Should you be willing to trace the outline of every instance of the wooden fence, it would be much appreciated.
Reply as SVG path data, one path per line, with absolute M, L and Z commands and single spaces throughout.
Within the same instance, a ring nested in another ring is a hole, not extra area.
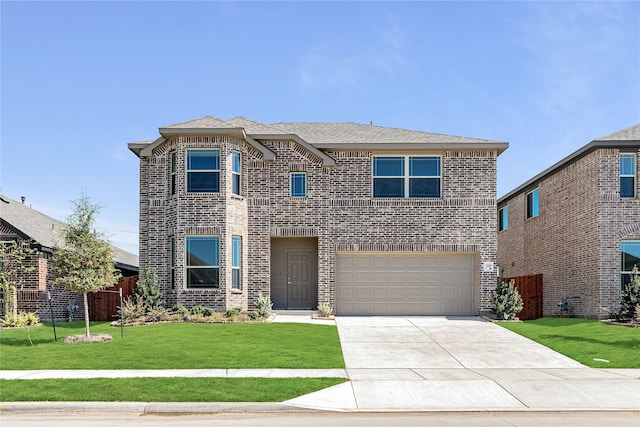
M 541 274 L 536 275 L 522 276 L 509 278 L 505 279 L 508 283 L 511 279 L 515 279 L 515 285 L 523 300 L 523 310 L 517 315 L 520 320 L 534 320 L 543 317 L 543 275 Z
M 88 294 L 89 314 L 90 320 L 95 321 L 113 321 L 119 318 L 119 310 L 120 302 L 119 289 L 122 289 L 123 299 L 128 297 L 134 293 L 137 284 L 138 276 L 127 276 L 120 279 L 119 283 L 114 286 L 103 291 Z

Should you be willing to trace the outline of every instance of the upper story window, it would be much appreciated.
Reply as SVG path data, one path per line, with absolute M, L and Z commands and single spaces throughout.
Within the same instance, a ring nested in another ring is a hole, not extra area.
M 508 206 L 505 206 L 498 211 L 498 231 L 503 231 L 508 229 Z
M 307 187 L 306 180 L 307 182 L 307 177 L 306 173 L 302 172 L 298 172 L 290 174 L 290 198 L 303 198 L 307 197 Z
M 620 197 L 625 198 L 635 198 L 635 182 L 636 168 L 635 164 L 636 160 L 636 155 L 633 153 L 620 154 L 620 164 L 619 168 L 620 180 Z
M 527 219 L 533 218 L 539 216 L 539 189 L 536 189 L 530 192 L 526 195 Z
M 216 149 L 191 149 L 187 151 L 187 193 L 216 193 L 220 191 L 220 150 Z
M 219 288 L 219 282 L 220 240 L 218 236 L 186 236 L 186 259 L 187 281 L 187 288 Z
M 236 195 L 240 195 L 241 189 L 241 153 L 234 151 L 231 152 L 232 168 L 232 193 Z
M 437 156 L 378 156 L 373 158 L 373 198 L 439 198 L 441 194 L 441 158 Z
M 241 237 L 237 236 L 233 236 L 232 239 L 232 289 L 241 289 L 241 269 L 242 241 Z
M 170 195 L 175 195 L 176 193 L 176 181 L 177 163 L 175 150 L 170 153 Z
M 632 280 L 632 271 L 635 265 L 640 269 L 640 241 L 625 241 L 621 243 L 621 285 L 623 288 Z

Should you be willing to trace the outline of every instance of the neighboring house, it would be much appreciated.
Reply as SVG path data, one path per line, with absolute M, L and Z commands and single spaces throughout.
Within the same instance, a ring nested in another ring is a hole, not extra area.
M 341 315 L 370 314 L 401 315 L 405 314 L 472 315 L 490 309 L 491 291 L 496 285 L 496 159 L 508 147 L 507 143 L 352 123 L 279 123 L 268 125 L 238 117 L 226 121 L 209 116 L 158 129 L 161 136 L 157 140 L 129 144 L 129 148 L 140 158 L 140 265 L 156 269 L 168 303 L 199 304 L 222 310 L 231 307 L 253 308 L 260 292 L 272 299 L 275 309 L 314 309 L 320 304 L 329 304 Z
M 640 202 L 638 178 L 640 147 L 640 125 L 636 125 L 591 142 L 498 200 L 498 263 L 503 276 L 508 277 L 543 273 L 544 289 L 544 315 L 559 315 L 563 298 L 567 298 L 570 314 L 583 317 L 601 317 L 618 308 L 622 288 L 630 279 L 630 271 L 636 263 L 640 268 Z
M 55 318 L 68 318 L 67 307 L 72 300 L 78 305 L 78 317 L 82 319 L 83 307 L 83 296 L 58 288 L 51 289 L 48 285 L 49 271 L 48 262 L 52 255 L 59 230 L 63 227 L 63 223 L 31 208 L 25 204 L 0 195 L 0 243 L 15 240 L 22 240 L 30 243 L 32 248 L 36 249 L 36 255 L 29 258 L 24 264 L 34 268 L 30 271 L 25 273 L 22 291 L 18 291 L 18 310 L 37 312 L 41 318 L 51 319 L 47 298 L 47 292 L 51 294 Z M 138 275 L 138 257 L 132 254 L 113 246 L 115 253 L 115 266 L 123 276 Z

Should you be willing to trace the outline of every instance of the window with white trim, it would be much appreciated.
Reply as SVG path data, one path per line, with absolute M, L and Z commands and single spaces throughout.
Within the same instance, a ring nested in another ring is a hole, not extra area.
M 527 209 L 526 214 L 527 219 L 533 218 L 539 216 L 539 190 L 537 187 L 536 189 L 526 194 L 526 205 Z
M 233 236 L 232 239 L 232 289 L 241 289 L 241 269 L 242 247 L 242 241 L 241 237 L 237 236 Z
M 635 196 L 636 161 L 636 157 L 635 153 L 622 153 L 620 156 L 620 164 L 619 168 L 620 180 L 620 198 L 634 198 Z
M 632 271 L 635 265 L 640 269 L 640 241 L 623 241 L 621 244 L 621 285 L 623 289 L 632 279 Z
M 187 152 L 187 193 L 218 193 L 220 190 L 220 150 L 216 149 L 189 149 Z
M 303 172 L 296 172 L 290 174 L 290 198 L 303 198 L 307 197 L 307 174 Z
M 241 189 L 241 154 L 236 151 L 231 151 L 232 169 L 232 193 L 236 195 L 240 195 Z
M 373 160 L 373 198 L 441 198 L 441 156 L 375 156 Z
M 498 231 L 503 231 L 508 229 L 508 206 L 505 206 L 498 211 Z
M 219 288 L 219 282 L 220 241 L 218 236 L 186 236 L 186 259 L 187 281 L 187 288 Z

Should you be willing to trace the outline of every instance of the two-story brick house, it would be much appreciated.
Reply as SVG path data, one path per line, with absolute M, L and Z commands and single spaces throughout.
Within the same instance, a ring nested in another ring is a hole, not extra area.
M 560 315 L 559 303 L 566 297 L 570 314 L 583 317 L 603 317 L 619 307 L 621 288 L 630 280 L 630 271 L 636 263 L 640 268 L 640 205 L 638 177 L 638 164 L 640 160 L 640 124 L 592 141 L 567 157 L 515 189 L 498 200 L 498 264 L 503 275 L 509 277 L 543 273 L 544 289 L 544 315 Z
M 231 307 L 253 308 L 259 292 L 270 297 L 276 309 L 315 309 L 319 303 L 334 306 L 338 314 L 446 314 L 473 315 L 490 308 L 490 291 L 495 288 L 496 234 L 496 159 L 508 147 L 508 143 L 351 123 L 279 123 L 267 125 L 239 117 L 225 121 L 209 116 L 159 129 L 160 136 L 157 140 L 128 144 L 140 160 L 140 265 L 156 268 L 169 305 L 179 301 L 188 306 L 200 304 L 220 310 Z

